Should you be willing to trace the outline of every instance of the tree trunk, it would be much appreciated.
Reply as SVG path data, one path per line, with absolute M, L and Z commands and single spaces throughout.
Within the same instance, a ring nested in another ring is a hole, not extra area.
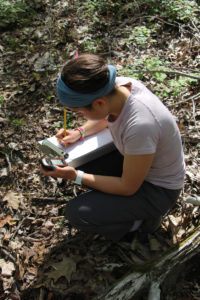
M 148 295 L 147 300 L 159 300 L 161 295 L 161 286 L 163 291 L 163 292 L 168 288 L 173 286 L 176 282 L 176 278 L 178 277 L 186 262 L 194 256 L 200 253 L 200 226 L 198 226 L 191 235 L 180 243 L 174 248 L 167 252 L 167 254 L 138 266 L 131 267 L 131 271 L 118 281 L 115 286 L 110 289 L 106 294 L 102 295 L 97 298 L 99 300 L 130 300 L 139 299 L 138 297 L 142 296 L 146 292 Z

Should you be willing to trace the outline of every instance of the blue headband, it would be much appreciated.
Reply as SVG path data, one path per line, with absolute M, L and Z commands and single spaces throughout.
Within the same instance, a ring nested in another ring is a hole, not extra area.
M 111 65 L 106 66 L 108 67 L 110 74 L 109 82 L 102 88 L 92 93 L 88 93 L 86 94 L 77 92 L 71 89 L 65 84 L 61 78 L 60 74 L 57 81 L 57 91 L 58 97 L 61 103 L 67 106 L 76 107 L 81 107 L 86 106 L 90 104 L 96 99 L 104 96 L 108 94 L 113 88 L 115 84 L 116 74 L 116 68 Z

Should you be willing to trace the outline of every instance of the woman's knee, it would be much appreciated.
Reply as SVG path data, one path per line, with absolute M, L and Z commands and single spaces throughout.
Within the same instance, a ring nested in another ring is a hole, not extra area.
M 83 201 L 80 200 L 83 200 L 78 198 L 80 197 L 78 197 L 69 201 L 66 207 L 65 215 L 68 220 L 72 225 L 77 226 L 85 225 L 88 223 L 87 220 L 87 215 L 91 213 L 88 212 L 88 208 L 86 205 L 85 206 Z

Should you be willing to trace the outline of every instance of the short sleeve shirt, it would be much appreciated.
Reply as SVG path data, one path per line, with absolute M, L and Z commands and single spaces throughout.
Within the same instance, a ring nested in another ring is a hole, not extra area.
M 132 90 L 130 95 L 125 103 L 119 116 L 114 122 L 107 122 L 113 138 L 114 142 L 119 151 L 124 155 L 126 154 L 133 155 L 151 154 L 155 153 L 155 156 L 149 172 L 145 180 L 157 185 L 170 189 L 178 189 L 183 186 L 185 169 L 184 157 L 179 129 L 171 113 L 157 97 L 139 81 L 125 77 L 118 77 L 115 82 L 119 85 L 123 85 L 129 82 L 132 82 Z

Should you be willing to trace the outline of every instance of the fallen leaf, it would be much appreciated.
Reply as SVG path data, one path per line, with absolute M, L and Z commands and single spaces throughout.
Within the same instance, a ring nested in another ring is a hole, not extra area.
M 19 280 L 23 280 L 25 271 L 19 255 L 18 253 L 17 258 L 18 272 L 18 276 Z
M 54 226 L 54 224 L 49 220 L 48 220 L 42 225 L 45 227 L 49 228 L 53 228 Z
M 29 259 L 35 255 L 36 255 L 36 251 L 38 251 L 34 248 L 29 248 L 25 246 L 24 246 L 20 252 L 20 254 L 24 257 L 25 257 L 24 261 L 25 262 L 23 263 L 28 265 L 29 263 Z
M 157 239 L 149 235 L 149 239 L 150 247 L 151 251 L 159 251 L 161 249 L 161 245 Z
M 11 277 L 7 278 L 9 277 L 5 278 L 4 276 L 3 281 L 3 290 L 6 291 L 12 288 L 12 287 L 14 283 L 14 277 Z
M 38 245 L 38 243 L 34 243 L 34 246 L 35 254 L 32 259 L 32 262 L 37 262 L 35 263 L 41 264 L 43 262 L 45 253 L 46 253 L 46 250 L 45 245 Z
M 11 276 L 14 271 L 15 271 L 15 267 L 13 263 L 11 262 L 6 262 L 4 259 L 0 259 L 0 265 L 2 274 L 7 276 Z
M 8 231 L 7 230 L 4 234 L 3 241 L 7 243 L 7 241 L 8 243 L 11 237 L 11 233 Z
M 15 251 L 21 249 L 23 245 L 23 243 L 18 241 L 12 241 L 12 239 L 9 243 L 9 247 L 13 250 Z
M 51 265 L 54 269 L 54 271 L 48 272 L 48 278 L 53 278 L 55 282 L 56 281 L 61 277 L 63 276 L 68 280 L 66 281 L 70 282 L 71 276 L 73 272 L 76 272 L 76 264 L 72 258 L 68 257 L 64 257 L 63 260 L 57 263 L 51 264 Z
M 183 217 L 181 216 L 176 217 L 172 215 L 169 215 L 168 217 L 170 229 L 171 229 L 172 235 L 173 244 L 176 244 L 179 239 L 179 237 L 177 235 L 180 228 L 180 225 L 183 221 Z
M 18 209 L 20 204 L 22 200 L 22 193 L 16 193 L 12 191 L 11 191 L 7 192 L 7 193 L 3 199 L 3 201 L 7 201 L 8 205 L 7 203 L 8 207 L 11 207 L 16 210 Z
M 0 219 L 0 230 L 3 226 L 4 227 L 5 224 L 9 223 L 9 222 L 12 218 L 10 215 L 8 216 L 4 219 Z
M 182 216 L 180 216 L 176 217 L 172 215 L 168 215 L 168 217 L 171 227 L 177 227 L 182 221 Z
M 186 230 L 182 229 L 184 228 L 179 228 L 179 230 L 177 232 L 176 237 L 178 241 L 181 241 L 183 237 L 183 235 L 187 234 L 186 233 Z

